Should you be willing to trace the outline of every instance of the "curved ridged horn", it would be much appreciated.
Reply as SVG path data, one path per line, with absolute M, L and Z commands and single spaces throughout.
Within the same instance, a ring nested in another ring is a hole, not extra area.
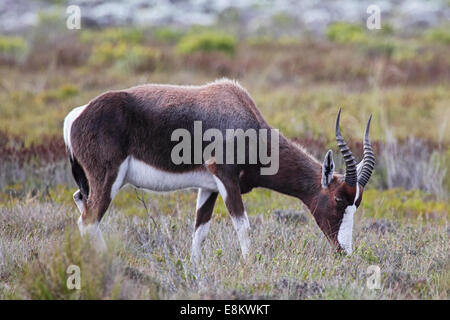
M 362 169 L 358 179 L 359 184 L 363 187 L 366 185 L 371 176 L 375 163 L 375 158 L 374 154 L 369 138 L 369 134 L 372 115 L 369 118 L 365 131 L 364 144 L 364 153 Z
M 346 166 L 345 182 L 351 186 L 355 186 L 357 182 L 356 162 L 351 152 L 341 134 L 339 126 L 340 117 L 341 109 L 339 110 L 336 121 L 336 140 L 339 147 L 340 151 L 343 155 Z

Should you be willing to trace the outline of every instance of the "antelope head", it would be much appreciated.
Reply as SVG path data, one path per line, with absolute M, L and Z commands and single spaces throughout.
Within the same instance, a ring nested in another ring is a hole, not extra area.
M 371 119 L 371 115 L 368 121 L 365 131 L 364 142 L 364 156 L 362 161 L 357 165 L 355 159 L 341 134 L 339 123 L 341 110 L 339 110 L 336 121 L 336 127 L 335 131 L 337 143 L 344 159 L 346 168 L 345 175 L 336 174 L 334 171 L 335 167 L 332 150 L 327 151 L 322 167 L 321 189 L 316 202 L 313 214 L 320 228 L 328 238 L 332 244 L 336 245 L 338 251 L 344 250 L 348 255 L 352 255 L 352 245 L 353 215 L 361 203 L 364 189 L 372 173 L 375 163 L 375 159 L 372 147 L 369 138 L 369 134 Z

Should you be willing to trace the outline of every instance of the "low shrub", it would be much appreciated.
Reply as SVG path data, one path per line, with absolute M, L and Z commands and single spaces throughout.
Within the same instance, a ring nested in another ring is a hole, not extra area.
M 95 66 L 109 66 L 113 65 L 122 69 L 137 71 L 148 70 L 153 70 L 155 67 L 161 56 L 161 52 L 157 49 L 140 45 L 131 45 L 125 42 L 121 42 L 114 44 L 110 42 L 105 42 L 94 47 L 90 59 L 90 63 Z
M 0 62 L 2 61 L 10 63 L 13 62 L 17 62 L 23 57 L 25 53 L 27 48 L 27 44 L 24 38 L 16 36 L 0 36 Z
M 446 45 L 450 45 L 450 31 L 448 27 L 447 28 L 443 27 L 439 27 L 437 28 L 433 28 L 429 30 L 425 33 L 425 39 L 429 40 L 431 42 L 438 43 Z
M 141 43 L 144 37 L 144 33 L 142 29 L 128 28 L 108 28 L 101 30 L 86 30 L 81 32 L 80 39 L 83 42 L 93 43 L 96 42 L 101 42 L 124 43 L 122 42 L 136 44 Z
M 86 239 L 80 239 L 77 230 L 72 234 L 66 233 L 66 237 L 64 244 L 56 244 L 55 247 L 44 250 L 25 268 L 21 286 L 25 292 L 23 298 L 29 298 L 35 300 L 62 299 L 66 300 L 81 299 L 119 299 L 126 286 L 124 286 L 124 272 L 119 265 L 118 260 L 106 254 L 99 255 L 92 246 Z M 75 278 L 77 270 L 79 270 L 79 281 L 80 287 L 78 289 L 70 287 L 77 284 Z
M 181 31 L 173 28 L 167 27 L 160 27 L 162 28 L 158 28 L 153 31 L 153 37 L 157 40 L 164 43 L 175 43 L 180 40 L 184 33 Z
M 328 39 L 334 42 L 341 43 L 351 43 L 360 42 L 366 40 L 366 36 L 363 28 L 359 25 L 343 22 L 336 22 L 329 25 L 326 32 L 326 35 Z
M 448 203 L 441 201 L 434 200 L 432 195 L 420 190 L 406 190 L 402 188 L 395 188 L 382 191 L 374 189 L 365 190 L 363 197 L 362 206 L 365 211 L 365 216 L 381 219 L 379 218 L 400 219 L 405 218 L 412 219 L 433 219 L 439 221 L 446 221 L 448 213 L 450 210 Z
M 381 56 L 390 57 L 394 55 L 397 51 L 399 47 L 397 43 L 391 39 L 375 38 L 371 38 L 369 39 L 361 40 L 362 49 L 370 56 Z
M 38 103 L 45 103 L 57 101 L 63 101 L 76 95 L 79 93 L 79 89 L 77 86 L 70 84 L 65 84 L 55 89 L 47 90 L 43 91 L 39 94 L 36 97 Z
M 190 33 L 181 38 L 180 42 L 178 43 L 177 48 L 178 52 L 185 54 L 191 54 L 197 52 L 207 52 L 218 51 L 230 55 L 234 54 L 237 44 L 236 38 L 232 35 L 218 32 L 208 31 L 203 31 L 199 33 Z

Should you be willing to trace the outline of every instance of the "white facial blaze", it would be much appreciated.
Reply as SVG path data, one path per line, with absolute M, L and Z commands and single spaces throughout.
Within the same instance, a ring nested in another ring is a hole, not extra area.
M 337 238 L 340 245 L 345 250 L 348 255 L 352 255 L 352 243 L 353 221 L 353 217 L 356 210 L 356 202 L 359 197 L 359 186 L 357 182 L 356 187 L 356 195 L 352 206 L 347 206 L 338 232 L 338 236 Z

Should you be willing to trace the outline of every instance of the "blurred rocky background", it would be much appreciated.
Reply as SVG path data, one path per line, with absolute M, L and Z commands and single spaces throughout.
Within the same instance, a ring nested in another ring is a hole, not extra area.
M 283 24 L 283 32 L 323 34 L 327 25 L 333 22 L 340 21 L 355 23 L 364 21 L 368 18 L 366 10 L 369 5 L 374 4 L 380 7 L 384 24 L 388 23 L 396 29 L 406 33 L 414 32 L 450 21 L 450 6 L 448 0 L 439 0 L 427 1 L 423 0 L 403 1 L 398 0 L 386 1 L 330 0 L 321 1 L 313 0 L 296 1 L 292 0 L 219 0 L 215 1 L 205 0 L 115 0 L 110 1 L 98 0 L 1 0 L 0 5 L 0 32 L 14 32 L 23 31 L 38 24 L 40 14 L 61 13 L 61 6 L 76 5 L 80 6 L 84 26 L 91 27 L 132 26 L 170 26 L 185 27 L 193 25 L 213 25 L 219 21 L 226 20 L 233 23 L 235 27 L 247 32 L 262 32 L 275 27 L 273 23 Z

